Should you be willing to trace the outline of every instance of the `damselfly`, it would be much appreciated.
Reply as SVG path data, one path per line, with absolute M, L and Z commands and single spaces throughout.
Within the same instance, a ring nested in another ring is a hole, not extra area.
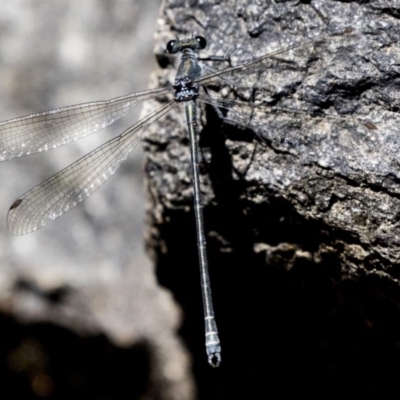
M 55 219 L 82 201 L 102 185 L 119 167 L 139 141 L 143 133 L 151 123 L 159 119 L 175 107 L 184 104 L 190 144 L 191 161 L 194 195 L 194 206 L 205 321 L 206 350 L 210 365 L 219 367 L 221 360 L 221 349 L 212 301 L 204 232 L 199 174 L 197 104 L 201 102 L 212 105 L 222 118 L 229 118 L 245 126 L 252 126 L 253 122 L 272 110 L 287 112 L 293 111 L 256 102 L 256 98 L 248 101 L 212 96 L 204 87 L 215 85 L 217 82 L 234 87 L 239 81 L 242 86 L 250 83 L 255 86 L 260 73 L 266 69 L 273 58 L 294 49 L 307 46 L 334 36 L 329 34 L 317 38 L 293 44 L 236 66 L 231 66 L 215 70 L 207 67 L 207 73 L 203 74 L 197 53 L 206 47 L 206 41 L 202 36 L 186 39 L 169 41 L 167 51 L 172 54 L 181 53 L 180 63 L 177 70 L 174 84 L 167 87 L 134 93 L 105 101 L 93 102 L 65 107 L 17 118 L 0 123 L 0 161 L 48 150 L 84 137 L 106 127 L 128 113 L 133 107 L 142 102 L 162 95 L 169 96 L 170 100 L 125 131 L 26 193 L 15 201 L 10 208 L 7 221 L 10 232 L 16 235 L 28 234 L 40 228 L 49 220 Z M 363 124 L 369 129 L 376 128 L 370 121 Z M 221 61 L 216 57 L 210 57 L 211 61 Z

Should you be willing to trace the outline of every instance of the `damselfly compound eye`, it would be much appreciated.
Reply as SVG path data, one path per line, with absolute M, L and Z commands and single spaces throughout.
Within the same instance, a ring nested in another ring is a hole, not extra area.
M 174 46 L 176 42 L 175 40 L 172 40 L 168 42 L 166 48 L 167 52 L 172 54 L 177 52 L 175 51 L 174 50 Z
M 207 43 L 206 39 L 205 38 L 201 36 L 199 36 L 195 37 L 195 38 L 199 44 L 200 49 L 204 49 L 206 47 Z

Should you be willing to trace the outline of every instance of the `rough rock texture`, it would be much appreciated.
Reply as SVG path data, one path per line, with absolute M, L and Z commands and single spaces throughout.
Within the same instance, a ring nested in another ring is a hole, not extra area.
M 157 50 L 161 70 L 153 86 L 173 83 L 173 62 L 162 53 L 166 42 L 174 37 L 194 34 L 205 36 L 209 44 L 204 54 L 229 55 L 233 66 L 280 48 L 312 39 L 311 43 L 277 55 L 262 63 L 264 71 L 230 77 L 221 82 L 213 81 L 211 93 L 227 99 L 257 100 L 258 107 L 225 115 L 233 123 L 221 121 L 212 107 L 202 107 L 200 134 L 202 180 L 208 250 L 217 321 L 221 335 L 223 364 L 219 370 L 210 370 L 204 356 L 201 296 L 199 286 L 188 145 L 183 115 L 178 109 L 149 129 L 146 136 L 148 186 L 150 193 L 148 245 L 153 250 L 160 282 L 172 289 L 186 315 L 181 332 L 193 354 L 194 367 L 200 399 L 260 398 L 275 394 L 327 393 L 357 390 L 359 394 L 394 390 L 400 367 L 400 289 L 398 284 L 400 237 L 400 168 L 398 155 L 400 146 L 399 82 L 400 76 L 400 2 L 387 0 L 361 1 L 193 1 L 166 0 L 158 23 Z M 238 116 L 250 120 L 251 126 L 238 125 Z M 213 69 L 225 68 L 228 64 L 213 63 Z

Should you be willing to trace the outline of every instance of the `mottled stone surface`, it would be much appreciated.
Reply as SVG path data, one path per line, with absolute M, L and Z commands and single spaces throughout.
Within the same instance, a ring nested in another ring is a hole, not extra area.
M 199 385 L 200 398 L 257 398 L 262 392 L 269 396 L 279 390 L 280 395 L 354 389 L 384 391 L 394 387 L 386 382 L 399 373 L 400 293 L 397 278 L 399 274 L 399 140 L 400 8 L 396 1 L 238 1 L 224 2 L 212 1 L 187 2 L 166 0 L 158 26 L 157 42 L 161 71 L 153 81 L 153 87 L 173 82 L 173 63 L 162 53 L 166 42 L 175 36 L 200 35 L 207 37 L 209 45 L 202 55 L 229 55 L 233 66 L 283 47 L 312 40 L 307 44 L 275 55 L 263 63 L 264 72 L 230 77 L 221 82 L 214 81 L 210 93 L 227 99 L 256 100 L 261 106 L 239 115 L 252 119 L 249 128 L 221 121 L 211 107 L 202 107 L 200 133 L 202 184 L 209 257 L 217 320 L 221 334 L 223 363 L 219 371 L 209 370 L 204 356 L 202 316 L 194 226 L 188 144 L 182 112 L 178 109 L 148 130 L 146 138 L 148 188 L 150 192 L 148 243 L 156 258 L 159 281 L 172 289 L 184 309 L 185 317 L 182 333 L 195 357 L 194 369 Z M 237 121 L 237 114 L 228 113 L 227 119 Z M 228 66 L 215 63 L 211 67 L 218 69 Z

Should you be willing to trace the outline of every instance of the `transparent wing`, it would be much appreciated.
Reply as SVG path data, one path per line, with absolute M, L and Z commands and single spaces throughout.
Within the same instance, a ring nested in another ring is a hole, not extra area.
M 333 36 L 329 34 L 277 50 L 242 65 L 213 72 L 198 79 L 204 85 L 214 83 L 214 79 L 237 88 L 250 88 L 247 92 L 239 92 L 239 97 L 252 99 L 249 101 L 231 100 L 234 93 L 227 93 L 231 99 L 219 98 L 201 95 L 198 99 L 211 104 L 222 110 L 219 114 L 225 120 L 244 127 L 249 127 L 269 146 L 276 150 L 294 155 L 302 165 L 319 165 L 324 168 L 329 168 L 342 176 L 354 177 L 355 171 L 367 174 L 376 180 L 378 175 L 391 174 L 396 160 L 395 151 L 386 143 L 398 143 L 397 127 L 399 119 L 397 113 L 380 108 L 367 105 L 359 109 L 367 111 L 368 115 L 335 114 L 335 107 L 321 111 L 303 98 L 295 96 L 289 98 L 287 102 L 282 98 L 278 98 L 280 106 L 270 106 L 265 102 L 261 102 L 264 86 L 263 73 L 267 67 L 270 59 L 289 50 L 307 45 L 311 46 L 321 40 L 328 40 Z M 337 33 L 340 35 L 350 33 L 351 29 Z M 277 99 L 266 96 L 272 102 Z M 350 107 L 349 112 L 355 111 Z M 342 112 L 346 112 L 345 106 Z
M 153 122 L 168 112 L 176 104 L 173 100 L 144 118 L 117 137 L 112 139 L 42 183 L 29 191 L 14 202 L 9 211 L 7 221 L 9 231 L 16 235 L 24 235 L 43 227 L 47 219 L 55 219 L 82 201 L 100 187 L 118 168 L 138 142 L 144 130 Z
M 225 99 L 221 97 L 207 95 L 199 95 L 198 100 L 224 110 L 229 113 L 222 118 L 227 122 L 231 122 L 246 128 L 249 127 L 255 127 L 259 125 L 265 125 L 265 118 L 269 115 L 273 115 L 286 114 L 292 116 L 301 116 L 313 120 L 327 120 L 333 123 L 347 122 L 348 123 L 362 125 L 370 130 L 375 130 L 379 128 L 370 120 L 361 116 L 331 115 L 333 114 L 318 114 L 314 115 L 311 110 L 300 109 L 278 106 L 272 106 L 235 100 Z
M 277 56 L 285 53 L 296 48 L 303 47 L 314 44 L 317 42 L 325 40 L 333 37 L 351 33 L 353 31 L 350 27 L 346 29 L 324 35 L 320 35 L 319 37 L 296 43 L 292 45 L 280 48 L 248 62 L 243 63 L 240 65 L 216 71 L 203 76 L 196 80 L 196 82 L 206 86 L 221 79 L 228 83 L 230 82 L 237 82 L 242 76 L 256 72 L 265 70 L 270 62 L 270 60 Z
M 378 109 L 368 113 L 368 117 L 349 115 L 314 113 L 308 109 L 296 109 L 232 100 L 220 99 L 209 96 L 199 96 L 199 100 L 210 104 L 225 112 L 219 112 L 223 120 L 234 125 L 252 129 L 262 141 L 279 152 L 289 153 L 297 158 L 301 165 L 318 165 L 324 168 L 328 168 L 341 176 L 350 176 L 354 179 L 355 174 L 360 172 L 373 175 L 384 170 L 387 175 L 393 170 L 393 163 L 396 158 L 395 147 L 394 143 L 398 143 L 397 129 L 399 117 L 394 113 Z
M 108 100 L 75 105 L 38 113 L 5 121 L 0 123 L 0 161 L 22 156 L 37 152 L 45 151 L 84 137 L 106 127 L 128 113 L 138 103 L 170 90 L 168 88 L 138 92 Z

